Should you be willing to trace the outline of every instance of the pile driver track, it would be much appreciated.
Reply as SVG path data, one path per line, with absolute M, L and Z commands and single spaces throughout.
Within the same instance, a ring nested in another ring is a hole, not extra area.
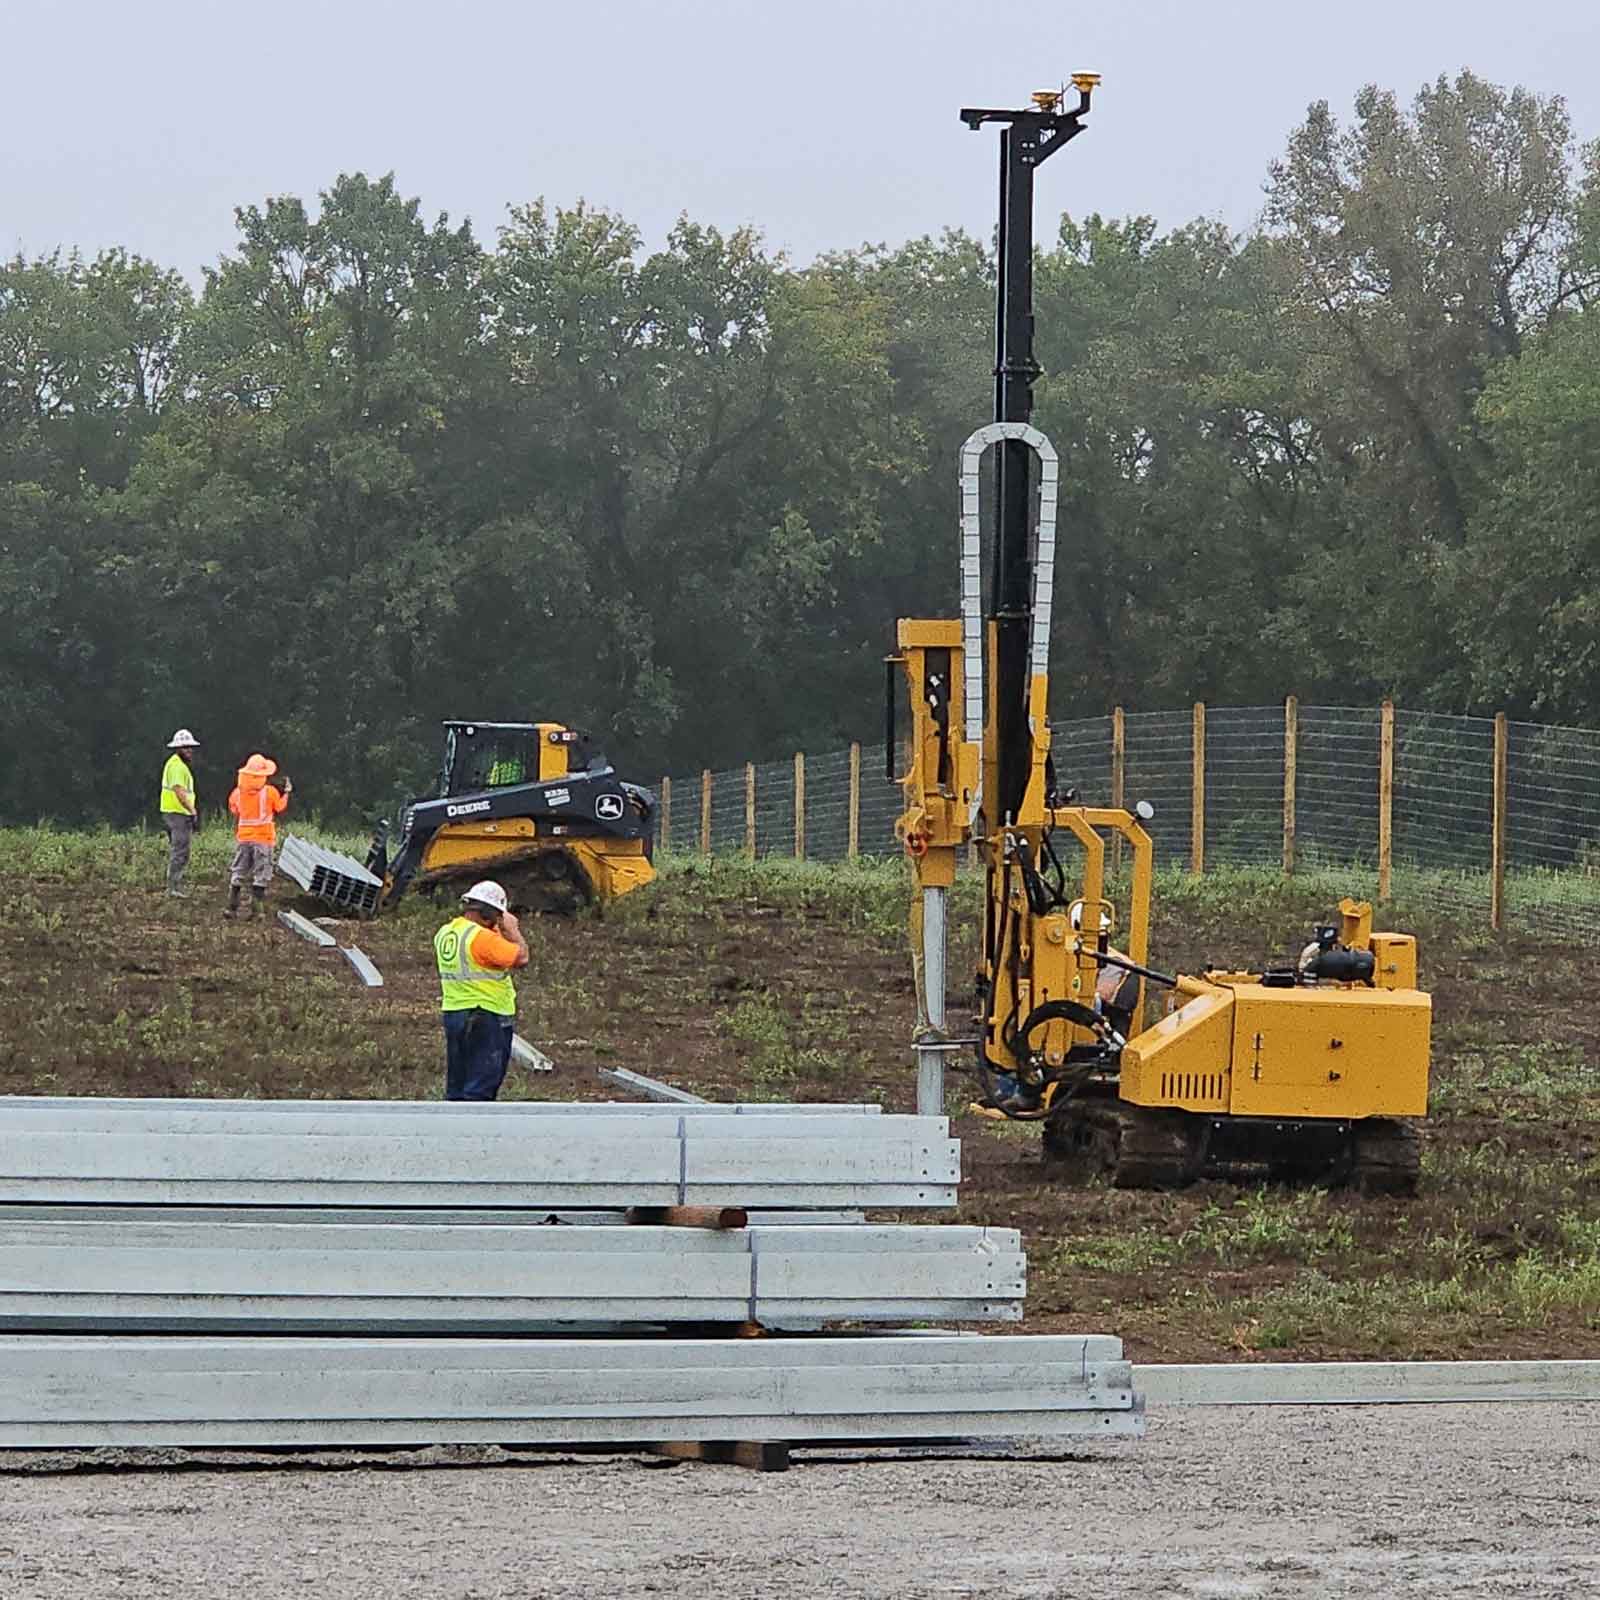
M 1421 1141 L 1415 1126 L 1395 1118 L 1365 1118 L 1355 1123 L 1321 1121 L 1310 1125 L 1283 1119 L 1204 1119 L 1178 1111 L 1127 1104 L 1108 1094 L 1073 1097 L 1052 1111 L 1042 1122 L 1042 1150 L 1055 1178 L 1070 1182 L 1101 1180 L 1126 1189 L 1177 1189 L 1207 1178 L 1247 1181 L 1265 1176 L 1274 1181 L 1349 1186 L 1367 1195 L 1414 1195 L 1420 1176 Z

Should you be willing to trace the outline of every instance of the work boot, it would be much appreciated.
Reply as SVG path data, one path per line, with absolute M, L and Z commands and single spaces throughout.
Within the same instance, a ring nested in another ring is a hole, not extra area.
M 237 918 L 240 902 L 241 886 L 237 884 L 230 885 L 228 904 L 224 912 L 225 919 L 233 919 Z
M 252 897 L 250 909 L 250 919 L 255 920 L 265 912 L 266 889 L 258 886 L 252 886 Z

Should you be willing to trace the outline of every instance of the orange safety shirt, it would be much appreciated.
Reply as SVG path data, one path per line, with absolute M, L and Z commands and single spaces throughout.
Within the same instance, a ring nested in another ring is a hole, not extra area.
M 240 769 L 237 774 L 238 783 L 229 795 L 228 809 L 237 818 L 236 837 L 239 841 L 271 845 L 275 844 L 276 834 L 274 816 L 286 809 L 289 799 L 259 774 Z
M 467 949 L 472 961 L 481 967 L 496 970 L 510 970 L 516 966 L 519 956 L 517 945 L 497 932 L 477 925 L 467 941 Z

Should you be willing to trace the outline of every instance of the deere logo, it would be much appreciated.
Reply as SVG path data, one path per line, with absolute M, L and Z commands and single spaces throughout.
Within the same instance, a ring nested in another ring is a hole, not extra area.
M 491 802 L 487 799 L 473 802 L 458 804 L 452 804 L 447 807 L 447 815 L 452 818 L 485 812 L 490 809 Z
M 595 816 L 601 820 L 617 820 L 623 816 L 625 807 L 623 798 L 619 793 L 602 793 L 595 801 Z

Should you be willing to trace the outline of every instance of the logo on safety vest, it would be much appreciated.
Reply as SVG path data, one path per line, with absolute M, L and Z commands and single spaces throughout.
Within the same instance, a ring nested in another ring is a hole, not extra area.
M 623 816 L 625 807 L 623 797 L 619 794 L 607 792 L 598 796 L 595 803 L 595 815 L 599 820 L 617 820 Z
M 490 809 L 491 803 L 488 799 L 467 803 L 447 805 L 447 816 L 452 818 L 486 812 Z

